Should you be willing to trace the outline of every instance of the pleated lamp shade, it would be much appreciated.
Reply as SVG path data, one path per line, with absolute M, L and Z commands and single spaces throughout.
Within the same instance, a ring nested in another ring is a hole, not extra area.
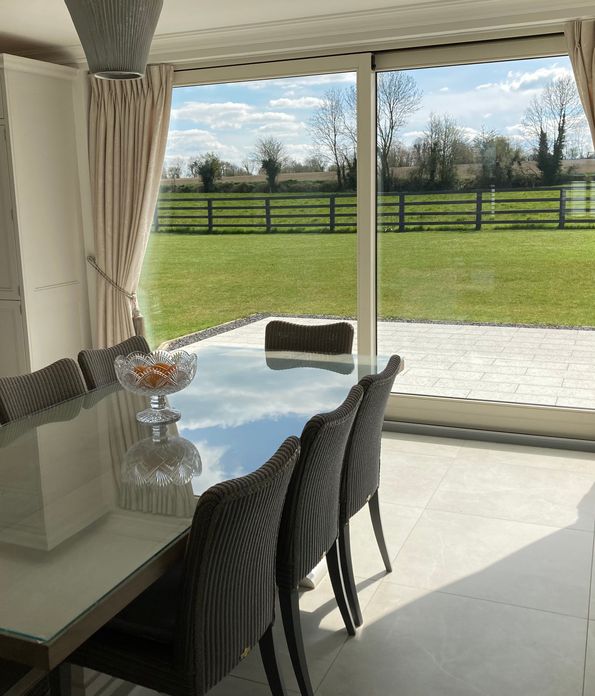
M 65 0 L 86 56 L 90 72 L 98 77 L 106 79 L 138 79 L 144 75 L 151 43 L 163 4 L 163 0 Z

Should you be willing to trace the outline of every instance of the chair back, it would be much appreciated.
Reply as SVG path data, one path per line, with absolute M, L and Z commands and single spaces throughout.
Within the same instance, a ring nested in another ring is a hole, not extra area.
M 341 374 L 351 374 L 355 368 L 355 363 L 352 355 L 348 354 L 339 358 L 327 355 L 319 354 L 305 354 L 301 352 L 284 351 L 281 353 L 274 351 L 270 353 L 265 352 L 265 358 L 267 367 L 272 370 L 287 370 L 301 368 L 319 369 Z
M 181 671 L 195 673 L 196 693 L 204 693 L 231 671 L 259 640 L 274 620 L 275 588 L 275 559 L 280 520 L 288 485 L 299 454 L 299 439 L 290 436 L 266 464 L 250 475 L 216 484 L 201 495 L 193 519 L 183 570 L 182 594 L 176 623 L 175 640 L 176 659 Z
M 300 581 L 326 554 L 337 538 L 339 527 L 339 498 L 341 474 L 346 446 L 352 425 L 363 394 L 363 388 L 356 385 L 350 391 L 345 401 L 333 412 L 316 415 L 308 421 L 301 435 L 301 455 L 291 480 L 281 523 L 277 560 L 277 580 L 279 587 L 289 590 L 296 589 Z
M 265 351 L 288 351 L 330 354 L 352 353 L 354 330 L 352 325 L 346 322 L 341 322 L 319 325 L 307 325 L 278 320 L 273 320 L 267 324 L 265 331 Z
M 79 368 L 76 362 L 69 358 L 64 358 L 53 363 L 46 367 L 32 373 L 11 377 L 0 378 L 0 424 L 9 422 L 38 412 L 67 400 L 86 393 L 86 388 Z
M 356 417 L 347 447 L 341 485 L 341 509 L 340 516 L 341 524 L 345 524 L 357 511 L 363 507 L 379 486 L 381 438 L 386 406 L 396 375 L 401 371 L 403 363 L 399 356 L 393 354 L 384 370 L 378 374 L 365 376 L 358 382 L 364 391 L 362 402 Z
M 78 361 L 88 389 L 93 390 L 117 382 L 114 364 L 115 358 L 121 355 L 125 356 L 133 352 L 150 353 L 150 348 L 144 336 L 133 336 L 109 348 L 97 349 L 86 349 L 79 352 Z

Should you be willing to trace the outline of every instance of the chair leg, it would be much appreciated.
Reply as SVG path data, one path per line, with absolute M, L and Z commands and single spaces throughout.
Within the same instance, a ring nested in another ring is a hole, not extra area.
M 50 672 L 49 677 L 49 682 L 50 688 L 49 692 L 51 696 L 71 696 L 72 692 L 72 682 L 71 667 L 68 663 L 63 663 Z
M 299 687 L 302 696 L 313 696 L 313 690 L 310 679 L 304 648 L 300 617 L 299 602 L 299 595 L 297 590 L 287 590 L 279 588 L 279 600 L 286 639 L 295 674 Z
M 345 590 L 347 598 L 355 626 L 362 626 L 363 619 L 358 597 L 353 568 L 351 552 L 349 524 L 347 523 L 340 529 L 338 543 L 339 549 L 341 570 L 344 582 Z
M 369 501 L 369 509 L 374 532 L 376 539 L 387 573 L 392 572 L 392 567 L 389 556 L 384 536 L 380 514 L 379 503 L 378 488 Z
M 335 597 L 347 631 L 349 635 L 353 636 L 357 633 L 348 603 L 338 555 L 338 542 L 336 541 L 326 555 L 326 559 L 330 577 Z
M 263 664 L 267 677 L 270 689 L 273 696 L 287 696 L 285 685 L 279 666 L 275 646 L 273 635 L 273 627 L 272 623 L 259 641 L 259 646 Z

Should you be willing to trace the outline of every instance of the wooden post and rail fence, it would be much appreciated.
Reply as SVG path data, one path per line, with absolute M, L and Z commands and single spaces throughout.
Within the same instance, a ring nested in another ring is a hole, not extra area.
M 479 231 L 485 227 L 496 228 L 556 227 L 563 230 L 567 225 L 595 225 L 595 187 L 591 188 L 590 182 L 562 186 L 527 189 L 488 189 L 468 191 L 378 193 L 378 230 L 385 232 L 401 232 L 425 230 L 434 228 Z M 212 234 L 238 231 L 271 233 L 288 231 L 343 232 L 356 230 L 356 198 L 354 193 L 309 193 L 296 194 L 208 196 L 204 194 L 185 194 L 177 199 L 161 194 L 154 214 L 152 231 Z

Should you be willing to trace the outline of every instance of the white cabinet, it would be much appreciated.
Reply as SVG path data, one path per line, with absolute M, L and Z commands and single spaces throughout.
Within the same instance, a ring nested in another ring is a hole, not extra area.
M 36 370 L 62 357 L 75 357 L 80 349 L 90 344 L 90 335 L 82 228 L 82 215 L 74 97 L 75 80 L 78 74 L 76 69 L 0 54 L 0 228 L 0 301 L 20 302 L 21 336 L 13 331 L 14 349 L 24 340 L 25 346 L 20 372 Z M 8 346 L 11 336 L 3 335 L 0 357 L 0 374 L 7 374 L 12 369 Z
M 19 288 L 18 261 L 13 217 L 10 170 L 7 147 L 6 127 L 0 119 L 0 300 L 19 300 Z
M 21 302 L 13 301 L 0 301 L 0 377 L 18 374 L 25 372 L 28 366 L 27 351 L 25 342 L 23 318 L 21 312 Z

